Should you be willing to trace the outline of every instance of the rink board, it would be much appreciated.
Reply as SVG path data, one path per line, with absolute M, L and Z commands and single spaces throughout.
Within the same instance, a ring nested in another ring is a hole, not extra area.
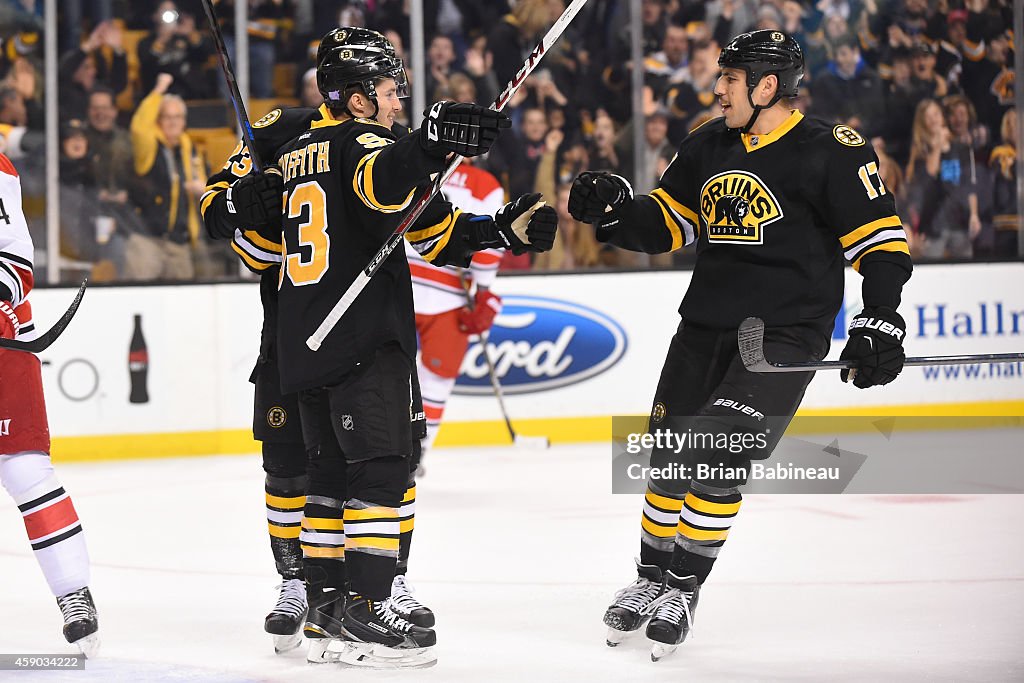
M 41 355 L 55 455 L 75 459 L 253 452 L 250 373 L 257 354 L 261 314 L 257 284 L 92 288 L 74 321 L 58 342 Z M 668 343 L 678 322 L 677 307 L 691 275 L 690 271 L 505 277 L 495 287 L 507 304 L 493 331 L 489 349 L 507 392 L 506 407 L 522 433 L 544 435 L 561 442 L 607 440 L 610 430 L 609 416 L 647 413 Z M 908 355 L 1020 352 L 1024 348 L 1024 263 L 919 266 L 905 290 L 901 310 L 908 322 Z M 910 368 L 891 386 L 861 392 L 841 383 L 836 372 L 818 374 L 809 389 L 801 411 L 809 414 L 1024 415 L 1022 364 L 946 369 Z M 440 437 L 440 445 L 496 444 L 507 440 L 478 344 L 470 349 Z M 140 315 L 148 354 L 147 403 L 131 403 L 128 355 L 135 315 Z M 73 293 L 67 289 L 47 289 L 32 294 L 39 327 L 46 328 L 67 306 Z M 848 269 L 846 298 L 829 357 L 837 357 L 845 341 L 846 320 L 860 310 L 860 276 Z

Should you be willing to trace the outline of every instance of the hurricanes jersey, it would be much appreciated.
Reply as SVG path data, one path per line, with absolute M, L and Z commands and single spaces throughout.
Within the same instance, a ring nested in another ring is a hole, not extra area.
M 370 360 L 378 347 L 396 342 L 412 360 L 417 352 L 409 266 L 402 248 L 391 253 L 316 353 L 308 349 L 305 343 L 354 280 L 398 226 L 404 212 L 428 185 L 432 175 L 443 171 L 445 160 L 425 154 L 415 134 L 397 140 L 391 130 L 369 119 L 336 120 L 328 116 L 311 124 L 310 129 L 280 148 L 275 156 L 284 176 L 283 259 L 280 271 L 278 343 L 282 389 L 287 392 L 333 384 L 360 363 Z M 405 237 L 425 260 L 438 266 L 453 261 L 466 266 L 469 254 L 455 229 L 462 212 L 436 197 Z
M 697 258 L 692 280 L 678 311 L 685 319 L 714 328 L 736 328 L 748 315 L 762 318 L 770 327 L 805 323 L 829 330 L 842 303 L 845 261 L 856 269 L 873 260 L 885 260 L 900 266 L 909 277 L 911 266 L 906 238 L 892 196 L 879 178 L 878 160 L 869 142 L 851 127 L 807 118 L 795 110 L 781 126 L 767 135 L 742 134 L 725 126 L 723 118 L 711 120 L 684 139 L 656 189 L 617 212 L 621 223 L 598 227 L 598 238 L 629 249 L 658 253 L 696 243 Z

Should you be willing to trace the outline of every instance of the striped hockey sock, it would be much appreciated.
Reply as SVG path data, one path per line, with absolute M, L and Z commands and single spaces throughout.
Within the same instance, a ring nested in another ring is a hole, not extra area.
M 58 597 L 86 587 L 89 582 L 89 558 L 82 527 L 71 499 L 56 478 L 48 455 L 40 452 L 27 452 L 14 455 L 0 456 L 0 480 L 18 505 L 32 549 L 52 593 Z
M 267 474 L 265 482 L 266 507 L 270 542 L 277 570 L 280 576 L 285 579 L 302 578 L 302 552 L 300 544 L 300 533 L 305 501 L 305 491 L 307 479 L 305 476 L 285 478 Z
M 396 570 L 397 574 L 405 574 L 407 570 L 414 527 L 416 499 L 416 486 L 413 482 L 405 492 L 398 514 L 400 536 L 399 541 L 399 556 Z
M 728 535 L 743 498 L 737 488 L 719 488 L 692 482 L 690 491 L 686 496 L 684 506 L 680 512 L 675 541 L 676 548 L 671 561 L 671 570 L 679 576 L 692 575 L 697 577 L 699 583 L 704 583 Z
M 349 499 L 344 510 L 346 564 L 352 591 L 373 600 L 383 600 L 389 597 L 398 557 L 400 528 L 398 508 L 382 506 L 356 499 Z
M 344 501 L 323 496 L 307 495 L 301 524 L 300 541 L 303 558 L 307 564 L 321 565 L 329 576 L 327 586 L 335 588 L 343 588 L 345 573 L 345 524 L 343 519 Z
M 659 567 L 663 571 L 668 569 L 672 556 L 680 511 L 683 507 L 683 494 L 670 493 L 657 488 L 654 484 L 650 483 L 646 492 L 641 523 L 641 564 Z

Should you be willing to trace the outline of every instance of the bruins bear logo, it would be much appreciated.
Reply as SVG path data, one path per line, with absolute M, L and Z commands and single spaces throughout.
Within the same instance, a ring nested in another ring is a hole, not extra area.
M 701 189 L 700 210 L 702 222 L 707 228 L 708 240 L 713 243 L 763 244 L 763 227 L 782 218 L 783 214 L 780 204 L 766 184 L 751 172 L 735 170 L 717 174 L 708 180 Z
M 750 209 L 749 204 L 743 197 L 735 196 L 723 196 L 718 199 L 715 205 L 715 209 L 716 217 L 714 222 L 717 224 L 731 224 L 737 226 L 742 225 L 744 217 L 749 213 Z

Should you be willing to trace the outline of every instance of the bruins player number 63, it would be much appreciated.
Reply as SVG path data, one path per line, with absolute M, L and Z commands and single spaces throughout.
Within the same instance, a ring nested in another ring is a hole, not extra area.
M 741 505 L 740 487 L 751 459 L 768 457 L 797 409 L 813 373 L 757 374 L 745 370 L 737 351 L 737 328 L 744 318 L 755 315 L 766 321 L 765 349 L 779 361 L 802 362 L 824 358 L 843 295 L 846 260 L 863 276 L 863 311 L 853 319 L 842 358 L 854 361 L 855 370 L 843 370 L 842 379 L 862 388 L 890 383 L 902 369 L 905 323 L 897 312 L 902 288 L 912 270 L 906 239 L 891 196 L 879 177 L 878 160 L 869 143 L 853 128 L 805 118 L 783 99 L 795 96 L 803 71 L 803 51 L 793 38 L 779 31 L 761 30 L 736 36 L 721 52 L 715 93 L 724 115 L 694 130 L 682 143 L 655 191 L 635 198 L 626 180 L 612 174 L 584 172 L 573 183 L 568 207 L 575 219 L 595 224 L 598 240 L 636 251 L 658 254 L 696 243 L 697 262 L 679 311 L 682 319 L 672 340 L 656 391 L 651 425 L 672 416 L 683 417 L 695 432 L 729 432 L 730 436 L 770 436 L 757 451 L 652 452 L 652 467 L 701 461 L 723 466 L 715 479 L 650 480 L 645 498 L 637 581 L 618 593 L 605 615 L 610 646 L 646 622 L 654 660 L 674 650 L 690 632 L 700 592 Z

